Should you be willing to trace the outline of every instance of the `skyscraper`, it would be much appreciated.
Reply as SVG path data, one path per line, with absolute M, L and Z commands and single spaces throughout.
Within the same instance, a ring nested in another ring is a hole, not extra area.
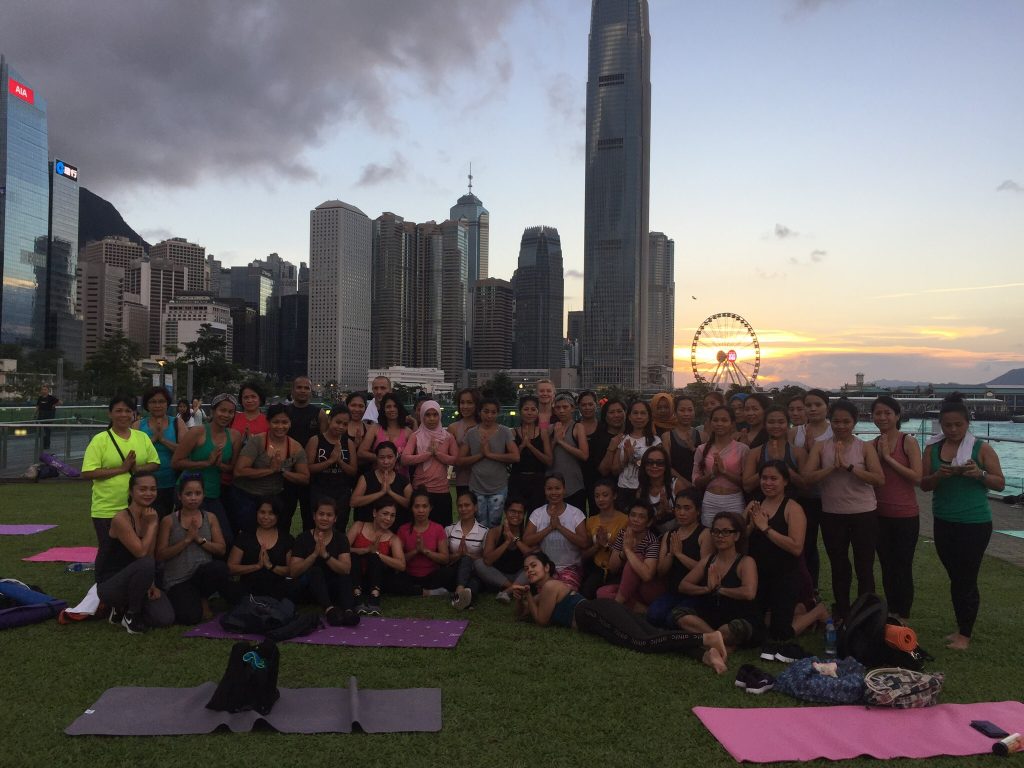
M 105 263 L 101 260 L 82 260 L 77 267 L 77 307 L 84 320 L 81 351 L 79 355 L 85 362 L 95 353 L 101 344 L 116 333 L 124 331 L 123 305 L 125 270 Z M 145 351 L 148 339 L 140 347 L 140 351 Z
M 188 242 L 185 238 L 175 237 L 160 242 L 150 248 L 150 255 L 152 259 L 164 258 L 187 269 L 186 278 L 186 291 L 208 291 L 206 255 L 204 246 Z
M 563 262 L 558 231 L 554 227 L 536 226 L 525 229 L 522 238 L 517 268 L 512 279 L 515 302 L 515 335 L 513 362 L 514 368 L 558 369 L 563 367 L 563 311 L 564 295 Z
M 332 381 L 342 388 L 364 388 L 370 357 L 372 225 L 368 217 L 357 208 L 336 199 L 322 203 L 310 212 L 309 323 L 309 374 L 314 385 L 320 387 Z
M 58 159 L 49 164 L 50 189 L 49 193 L 48 238 L 45 266 L 46 293 L 45 322 L 45 344 L 47 348 L 59 350 L 68 361 L 76 365 L 82 365 L 82 317 L 77 308 L 77 283 L 79 193 L 77 168 Z
M 45 347 L 46 257 L 48 238 L 48 202 L 49 198 L 47 113 L 45 100 L 35 93 L 31 85 L 0 56 L 0 343 L 12 343 L 38 349 Z
M 440 322 L 441 348 L 440 367 L 445 371 L 445 381 L 461 386 L 463 381 L 465 368 L 468 326 L 467 312 L 469 227 L 465 218 L 443 222 L 440 226 L 442 239 L 441 276 L 441 313 Z
M 410 275 L 409 251 L 415 230 L 413 225 L 408 226 L 402 217 L 390 212 L 386 212 L 373 221 L 373 242 L 372 283 L 373 305 L 377 310 L 372 326 L 371 367 L 375 369 L 410 363 L 404 350 L 406 337 L 410 329 L 406 315 L 413 302 L 408 286 Z
M 476 369 L 489 370 L 507 370 L 512 368 L 512 358 L 514 311 L 514 297 L 512 285 L 509 281 L 492 278 L 477 280 L 474 289 L 474 307 L 473 333 L 474 365 Z
M 640 319 L 648 249 L 650 121 L 650 38 L 647 0 L 593 0 L 589 43 L 586 121 L 584 266 L 584 291 L 583 378 L 585 386 L 615 385 L 639 388 L 646 331 Z
M 444 297 L 444 238 L 441 228 L 434 220 L 414 225 L 413 244 L 409 251 L 410 263 L 408 293 L 413 300 L 407 306 L 407 324 L 403 341 L 407 354 L 405 364 L 410 367 L 429 368 L 441 368 L 442 320 Z
M 459 198 L 455 206 L 450 209 L 450 221 L 457 221 L 461 218 L 466 219 L 468 227 L 467 248 L 467 275 L 469 290 L 465 299 L 468 337 L 467 341 L 471 338 L 472 326 L 472 287 L 477 280 L 487 278 L 489 274 L 489 212 L 484 208 L 482 202 L 472 193 L 473 179 L 472 170 L 470 165 L 467 194 Z M 467 350 L 467 363 L 471 362 L 471 350 Z
M 642 305 L 647 347 L 644 365 L 642 388 L 647 389 L 671 389 L 674 385 L 672 378 L 674 345 L 674 241 L 661 232 L 650 232 L 649 237 L 649 253 L 645 284 L 646 297 Z

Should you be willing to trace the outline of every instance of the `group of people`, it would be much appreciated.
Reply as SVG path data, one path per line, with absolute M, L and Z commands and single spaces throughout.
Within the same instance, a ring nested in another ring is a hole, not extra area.
M 190 426 L 181 414 L 170 416 L 170 395 L 159 386 L 146 390 L 139 418 L 132 397 L 110 401 L 111 428 L 95 436 L 86 453 L 82 474 L 93 481 L 92 517 L 100 549 L 96 567 L 100 595 L 129 632 L 173 622 L 193 623 L 209 613 L 209 596 L 271 595 L 315 602 L 331 624 L 352 625 L 363 615 L 381 614 L 383 595 L 446 596 L 457 609 L 469 608 L 484 590 L 538 623 L 572 626 L 638 650 L 689 650 L 720 672 L 731 648 L 761 646 L 763 656 L 786 661 L 803 654 L 794 638 L 831 615 L 841 623 L 849 612 L 854 574 L 859 594 L 875 591 L 873 568 L 877 551 L 890 612 L 908 619 L 913 601 L 913 559 L 919 529 L 915 485 L 934 493 L 935 545 L 950 576 L 957 631 L 948 638 L 951 647 L 967 648 L 978 609 L 977 575 L 992 528 L 986 493 L 1004 486 L 997 455 L 968 431 L 969 412 L 956 398 L 942 404 L 940 439 L 921 450 L 915 438 L 900 431 L 900 404 L 889 396 L 878 397 L 870 409 L 879 437 L 867 442 L 853 434 L 859 413 L 853 404 L 814 389 L 777 406 L 764 393 L 702 396 L 658 394 L 649 401 L 600 400 L 593 392 L 557 393 L 549 380 L 519 401 L 516 426 L 500 424 L 500 403 L 469 388 L 456 393 L 457 417 L 446 429 L 438 402 L 423 399 L 410 414 L 383 377 L 325 411 L 312 404 L 308 378 L 293 382 L 290 403 L 268 406 L 258 384 L 212 398 L 210 418 Z M 818 530 L 831 565 L 832 612 L 818 599 Z M 301 512 L 301 532 L 291 537 L 295 508 Z

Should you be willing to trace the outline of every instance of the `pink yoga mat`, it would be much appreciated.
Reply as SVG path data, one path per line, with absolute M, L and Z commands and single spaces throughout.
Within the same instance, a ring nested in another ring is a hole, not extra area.
M 56 525 L 50 524 L 2 524 L 0 527 L 0 535 L 30 535 L 51 529 L 56 527 Z
M 363 617 L 357 627 L 323 627 L 306 636 L 294 638 L 285 642 L 307 644 L 388 647 L 455 648 L 469 622 L 464 620 L 430 620 L 399 618 Z M 258 639 L 260 635 L 243 635 L 227 632 L 220 625 L 218 620 L 214 619 L 186 632 L 184 636 L 220 639 Z
M 54 547 L 40 553 L 21 559 L 31 562 L 94 562 L 97 554 L 97 547 Z
M 1015 701 L 965 704 L 942 704 L 931 708 L 900 710 L 857 706 L 760 708 L 728 708 L 694 707 L 694 713 L 736 760 L 762 763 L 782 761 L 803 761 L 821 758 L 840 760 L 866 755 L 881 759 L 904 757 L 921 758 L 945 755 L 958 756 L 990 753 L 994 741 L 971 728 L 971 720 L 989 720 L 1010 733 L 1024 731 L 1024 704 Z

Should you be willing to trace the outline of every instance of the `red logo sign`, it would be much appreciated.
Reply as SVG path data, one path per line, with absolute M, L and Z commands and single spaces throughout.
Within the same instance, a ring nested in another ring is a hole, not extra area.
M 22 100 L 29 104 L 34 104 L 34 91 L 30 88 L 18 82 L 12 78 L 9 78 L 9 92 L 13 94 Z

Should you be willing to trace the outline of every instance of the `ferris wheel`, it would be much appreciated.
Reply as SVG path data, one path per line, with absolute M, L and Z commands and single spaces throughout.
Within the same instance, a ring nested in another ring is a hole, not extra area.
M 704 320 L 697 329 L 691 345 L 691 368 L 696 381 L 714 385 L 723 384 L 734 384 L 742 386 L 754 386 L 760 367 L 760 346 L 753 328 L 743 317 L 735 313 L 717 313 Z

